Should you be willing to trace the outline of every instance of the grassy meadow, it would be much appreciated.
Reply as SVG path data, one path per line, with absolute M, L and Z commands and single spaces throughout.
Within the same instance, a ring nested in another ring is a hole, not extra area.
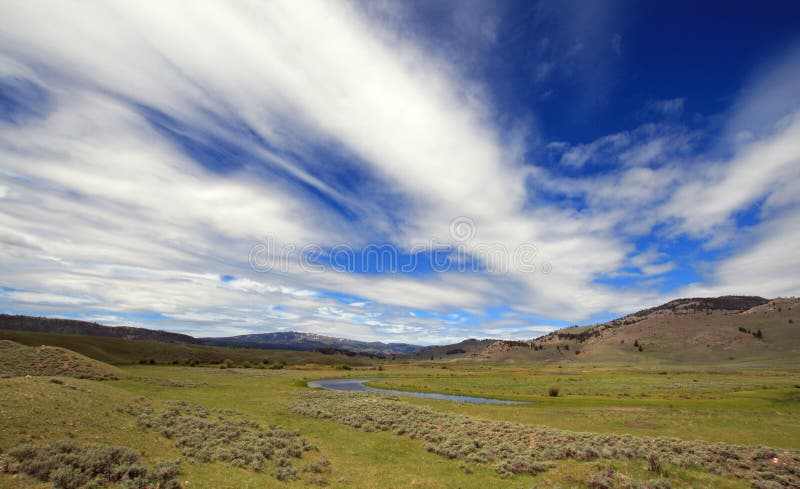
M 764 445 L 780 450 L 800 449 L 800 374 L 793 372 L 670 370 L 621 371 L 608 369 L 570 369 L 453 364 L 391 364 L 382 369 L 344 371 L 322 366 L 293 367 L 284 370 L 138 365 L 119 366 L 120 379 L 102 381 L 55 377 L 14 377 L 0 379 L 0 446 L 4 450 L 21 443 L 46 444 L 59 440 L 120 445 L 140 451 L 145 464 L 181 459 L 182 472 L 177 478 L 181 487 L 214 488 L 302 487 L 318 486 L 363 488 L 408 487 L 426 488 L 545 487 L 782 487 L 763 485 L 723 472 L 715 474 L 696 465 L 681 466 L 639 458 L 614 458 L 601 450 L 597 457 L 562 457 L 547 463 L 546 470 L 512 475 L 500 473 L 493 463 L 474 462 L 432 451 L 425 440 L 380 430 L 365 431 L 333 419 L 300 413 L 289 407 L 310 390 L 304 384 L 313 379 L 346 377 L 386 377 L 372 385 L 388 388 L 460 394 L 530 401 L 523 405 L 481 405 L 400 397 L 397 405 L 431 410 L 442 415 L 462 415 L 474 420 L 507 421 L 577 432 L 636 435 L 646 440 L 667 437 L 753 446 Z M 145 428 L 136 416 L 144 405 L 156 416 L 167 411 L 175 400 L 210 413 L 204 422 L 196 416 L 171 426 L 190 426 L 197 422 L 212 432 L 230 428 L 207 424 L 218 417 L 224 422 L 269 431 L 272 424 L 296 433 L 316 448 L 289 458 L 290 449 L 276 444 L 258 471 L 226 452 L 206 459 L 193 452 L 191 443 L 161 427 Z M 0 488 L 53 487 L 21 473 L 0 473 Z M 281 480 L 275 475 L 285 457 L 292 464 L 296 479 Z M 321 470 L 318 465 L 323 456 L 331 464 Z
M 410 372 L 408 376 L 367 384 L 381 388 L 530 401 L 526 405 L 501 406 L 486 404 L 437 403 L 437 407 L 450 412 L 523 423 L 542 424 L 568 430 L 634 434 L 641 436 L 665 436 L 743 444 L 759 444 L 789 448 L 800 448 L 800 375 L 796 372 L 673 370 L 660 370 L 550 369 L 475 366 Z M 551 387 L 558 391 L 558 397 L 550 396 Z M 426 403 L 410 397 L 408 402 Z

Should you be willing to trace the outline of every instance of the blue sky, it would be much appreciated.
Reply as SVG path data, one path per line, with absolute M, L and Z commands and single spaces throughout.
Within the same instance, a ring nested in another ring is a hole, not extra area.
M 0 2 L 0 309 L 6 312 L 88 319 L 109 324 L 139 325 L 210 336 L 294 330 L 371 340 L 440 343 L 471 337 L 531 338 L 561 326 L 598 322 L 681 296 L 740 294 L 783 296 L 800 293 L 800 74 L 800 8 L 796 2 L 327 2 L 259 2 Z

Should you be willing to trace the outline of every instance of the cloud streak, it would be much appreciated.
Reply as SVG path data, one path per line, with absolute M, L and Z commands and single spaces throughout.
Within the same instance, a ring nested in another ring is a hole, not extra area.
M 360 5 L 319 2 L 155 3 L 137 6 L 127 2 L 30 2 L 0 4 L 0 89 L 9 109 L 0 123 L 0 274 L 0 306 L 11 311 L 103 317 L 119 323 L 140 321 L 199 334 L 296 329 L 369 339 L 427 342 L 506 331 L 508 335 L 531 334 L 564 321 L 582 321 L 604 313 L 623 313 L 666 297 L 654 286 L 626 287 L 603 280 L 614 276 L 654 277 L 671 273 L 678 265 L 656 246 L 636 244 L 642 236 L 687 236 L 704 242 L 719 242 L 721 229 L 736 225 L 736 212 L 763 200 L 762 223 L 700 288 L 727 290 L 731 275 L 776 246 L 771 209 L 779 209 L 781 222 L 790 222 L 796 215 L 797 117 L 774 120 L 772 132 L 755 134 L 724 157 L 696 153 L 697 132 L 677 122 L 684 108 L 683 97 L 654 104 L 666 119 L 583 143 L 549 144 L 560 165 L 530 159 L 531 150 L 499 121 L 489 82 L 465 71 L 403 27 L 403 12 L 375 12 Z M 448 226 L 459 215 L 478 223 L 474 235 L 461 244 L 474 253 L 486 244 L 512 250 L 526 244 L 536 245 L 538 271 L 381 274 L 309 273 L 297 267 L 258 274 L 248 264 L 249 250 L 269 234 L 285 245 L 351 246 L 390 243 L 407 252 L 434 240 L 445 249 L 455 243 Z M 469 41 L 495 45 L 501 22 L 467 27 L 476 33 Z M 772 291 L 796 291 L 796 282 L 780 277 Z

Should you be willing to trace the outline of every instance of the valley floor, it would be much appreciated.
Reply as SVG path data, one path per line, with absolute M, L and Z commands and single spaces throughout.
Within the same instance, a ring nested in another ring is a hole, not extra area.
M 154 431 L 141 428 L 128 406 L 147 403 L 158 408 L 166 401 L 180 401 L 210 409 L 233 410 L 264 427 L 274 424 L 302 433 L 320 452 L 306 453 L 298 464 L 298 480 L 278 481 L 270 466 L 259 472 L 220 461 L 183 460 L 180 482 L 183 487 L 218 488 L 307 487 L 310 483 L 349 488 L 382 488 L 589 487 L 589 481 L 610 468 L 625 480 L 665 478 L 672 487 L 752 487 L 747 479 L 716 475 L 698 469 L 667 466 L 654 475 L 646 460 L 556 461 L 554 467 L 534 476 L 525 474 L 502 478 L 491 464 L 469 464 L 425 451 L 425 441 L 382 431 L 366 432 L 332 420 L 295 413 L 288 407 L 304 391 L 307 380 L 344 377 L 386 377 L 372 385 L 394 389 L 490 397 L 530 401 L 523 405 L 487 405 L 404 398 L 400 402 L 475 418 L 543 425 L 568 430 L 635 435 L 650 438 L 663 436 L 747 445 L 764 445 L 783 450 L 800 448 L 800 373 L 775 371 L 714 372 L 698 370 L 621 370 L 594 368 L 547 369 L 500 366 L 420 364 L 388 367 L 382 371 L 220 369 L 153 366 L 120 367 L 124 375 L 120 380 L 98 381 L 43 377 L 0 378 L 0 447 L 4 450 L 23 442 L 46 443 L 65 438 L 82 443 L 104 443 L 128 446 L 140 450 L 148 463 L 182 456 L 178 444 Z M 21 474 L 0 473 L 0 488 L 53 487 Z M 321 455 L 330 460 L 333 470 L 320 476 L 302 470 Z

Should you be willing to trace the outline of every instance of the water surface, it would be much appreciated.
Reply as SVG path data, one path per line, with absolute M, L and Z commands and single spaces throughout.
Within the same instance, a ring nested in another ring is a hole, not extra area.
M 460 402 L 480 403 L 487 404 L 528 404 L 523 401 L 518 401 L 466 396 L 450 395 L 438 393 L 427 393 L 408 391 L 404 391 L 376 388 L 364 385 L 367 382 L 383 380 L 390 380 L 385 378 L 348 378 L 344 379 L 331 379 L 312 381 L 307 382 L 308 387 L 315 388 L 322 388 L 337 391 L 365 391 L 402 396 Z

